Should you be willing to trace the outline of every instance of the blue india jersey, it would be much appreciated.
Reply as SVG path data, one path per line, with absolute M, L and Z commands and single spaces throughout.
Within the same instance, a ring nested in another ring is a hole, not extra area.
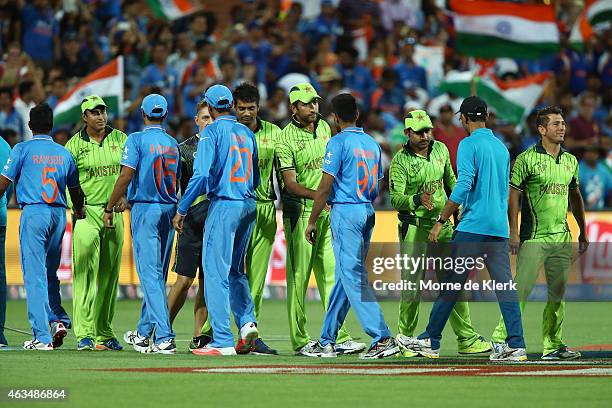
M 333 187 L 328 202 L 332 204 L 351 203 L 370 203 L 378 196 L 378 182 L 383 176 L 383 172 L 381 160 L 381 149 L 377 142 L 360 128 L 354 127 L 349 127 L 333 137 L 327 143 L 323 166 L 323 172 L 327 173 L 334 177 Z
M 236 121 L 235 116 L 219 116 L 211 125 L 206 127 L 200 136 L 194 164 L 194 173 L 179 205 L 178 212 L 184 216 L 187 212 L 189 207 L 198 195 L 206 194 L 212 200 L 216 199 L 235 200 L 255 199 L 255 188 L 260 184 L 260 176 L 258 162 L 258 152 L 255 136 L 249 128 Z
M 147 203 L 160 203 L 171 204 L 177 202 L 176 188 L 178 179 L 180 179 L 180 160 L 178 144 L 174 138 L 166 133 L 162 126 L 155 125 L 144 128 L 142 132 L 136 132 L 129 135 L 125 144 L 121 164 L 135 170 L 135 174 L 128 188 L 128 200 L 132 203 L 136 202 Z
M 66 188 L 79 186 L 78 172 L 74 161 L 69 151 L 62 146 L 54 142 L 49 135 L 35 135 L 31 140 L 19 143 L 15 146 L 3 168 L 2 175 L 16 184 L 16 199 L 21 207 L 32 204 L 43 204 L 54 206 L 66 207 Z

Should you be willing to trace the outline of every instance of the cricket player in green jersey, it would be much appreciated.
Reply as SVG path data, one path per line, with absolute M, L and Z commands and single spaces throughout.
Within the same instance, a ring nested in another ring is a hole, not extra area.
M 399 225 L 398 229 L 401 253 L 418 257 L 424 254 L 435 257 L 435 252 L 428 239 L 429 231 L 436 222 L 436 218 L 444 206 L 447 200 L 445 189 L 452 190 L 456 182 L 447 148 L 443 143 L 432 139 L 433 123 L 424 110 L 415 110 L 408 113 L 405 122 L 405 131 L 408 141 L 400 151 L 393 157 L 390 168 L 390 194 L 393 207 L 398 211 Z M 492 347 L 472 327 L 469 310 L 467 302 L 457 302 L 449 320 L 458 340 L 458 350 L 460 354 L 472 354 L 490 351 Z M 424 277 L 423 267 L 415 270 L 402 272 L 402 278 L 416 283 L 416 290 L 406 290 L 402 292 L 399 310 L 399 321 L 398 328 L 399 336 L 412 337 L 418 322 L 420 290 L 419 283 Z M 447 220 L 439 236 L 439 242 L 451 242 L 453 231 L 451 223 Z M 408 357 L 417 355 L 403 349 L 402 354 Z M 438 280 L 445 271 L 437 270 Z
M 327 143 L 331 136 L 331 128 L 319 115 L 319 96 L 310 83 L 302 83 L 290 88 L 289 98 L 292 120 L 282 131 L 275 144 L 275 154 L 276 168 L 280 174 L 281 198 L 283 205 L 283 221 L 287 252 L 286 263 L 287 299 L 291 342 L 296 353 L 302 355 L 316 346 L 317 342 L 312 341 L 306 329 L 305 298 L 311 273 L 313 269 L 320 296 L 326 310 L 331 291 L 335 281 L 335 261 L 331 243 L 329 210 L 323 211 L 317 221 L 317 233 L 315 245 L 310 245 L 305 238 L 305 234 L 316 191 L 322 177 L 322 166 Z M 343 327 L 338 334 L 335 349 L 338 354 L 348 354 L 361 352 L 366 348 L 366 344 L 354 342 Z
M 184 228 L 177 238 L 174 264 L 172 270 L 177 274 L 177 278 L 168 295 L 168 304 L 170 324 L 172 324 L 185 302 L 189 289 L 198 275 L 198 285 L 194 305 L 194 336 L 189 345 L 190 350 L 198 349 L 207 345 L 212 339 L 210 333 L 199 333 L 207 320 L 208 315 L 204 297 L 204 283 L 202 261 L 202 249 L 204 233 L 204 227 L 210 203 L 205 194 L 197 198 L 190 207 L 184 220 Z M 179 184 L 182 194 L 186 191 L 189 181 L 193 175 L 193 168 L 200 135 L 206 126 L 212 123 L 213 119 L 206 103 L 202 100 L 196 106 L 195 123 L 198 127 L 198 132 L 180 144 L 179 149 L 181 165 L 181 176 Z
M 542 326 L 543 344 L 543 360 L 562 360 L 579 358 L 581 353 L 568 349 L 562 339 L 562 325 L 565 314 L 565 305 L 563 299 L 573 254 L 572 238 L 567 222 L 568 200 L 579 228 L 579 253 L 586 251 L 588 244 L 585 223 L 584 205 L 578 183 L 578 163 L 577 158 L 561 147 L 565 137 L 566 125 L 560 108 L 552 106 L 539 110 L 536 120 L 537 129 L 541 137 L 541 141 L 519 155 L 515 162 L 511 173 L 509 203 L 510 250 L 517 255 L 515 281 L 522 311 L 543 265 L 548 289 L 548 300 L 544 309 Z M 495 347 L 506 340 L 506 330 L 502 319 L 491 337 Z M 520 234 L 518 225 L 519 201 L 522 195 Z
M 79 174 L 79 180 L 86 199 L 86 218 L 78 220 L 73 227 L 73 322 L 74 332 L 78 342 L 77 350 L 121 350 L 122 346 L 116 338 L 111 325 L 114 314 L 124 235 L 123 214 L 126 204 L 126 200 L 121 200 L 114 208 L 114 229 L 106 229 L 102 222 L 102 215 L 120 171 L 120 163 L 125 142 L 127 138 L 126 134 L 109 126 L 107 122 L 107 107 L 103 99 L 96 95 L 91 95 L 83 99 L 81 106 L 82 116 L 85 126 L 69 140 L 65 146 L 74 158 Z
M 233 93 L 236 113 L 238 121 L 251 129 L 255 134 L 258 151 L 260 178 L 260 185 L 255 189 L 256 199 L 256 221 L 246 256 L 246 271 L 251 294 L 254 302 L 256 319 L 259 323 L 264 288 L 268 267 L 277 229 L 275 201 L 276 197 L 273 184 L 273 173 L 275 142 L 281 132 L 280 128 L 271 123 L 261 120 L 258 116 L 260 96 L 257 87 L 247 83 L 243 83 L 236 88 Z M 257 354 L 278 354 L 277 350 L 271 348 L 265 344 L 261 338 L 256 338 L 252 353 Z

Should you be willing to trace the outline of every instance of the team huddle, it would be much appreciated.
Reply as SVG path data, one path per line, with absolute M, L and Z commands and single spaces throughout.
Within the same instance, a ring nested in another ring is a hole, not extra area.
M 141 314 L 135 330 L 124 333 L 123 341 L 142 353 L 176 354 L 175 334 L 172 325 L 197 275 L 199 280 L 194 309 L 194 335 L 188 348 L 194 355 L 279 354 L 264 342 L 257 323 L 261 316 L 264 285 L 276 232 L 274 174 L 279 184 L 287 251 L 286 264 L 287 305 L 291 346 L 297 355 L 324 357 L 361 353 L 360 358 L 373 359 L 396 355 L 438 358 L 442 331 L 449 319 L 461 354 L 489 353 L 492 361 L 523 361 L 527 359 L 520 315 L 543 265 L 550 296 L 543 315 L 543 359 L 575 359 L 581 355 L 565 346 L 561 334 L 565 310 L 563 298 L 572 258 L 572 240 L 567 223 L 568 200 L 580 230 L 580 252 L 587 250 L 583 201 L 578 188 L 577 159 L 562 148 L 566 126 L 559 108 L 543 108 L 536 119 L 540 142 L 517 157 L 511 173 L 508 149 L 485 126 L 488 105 L 478 97 L 465 98 L 458 113 L 469 136 L 459 144 L 456 177 L 446 145 L 432 138 L 433 123 L 425 110 L 411 111 L 405 119 L 406 144 L 392 159 L 389 175 L 391 203 L 398 212 L 400 252 L 407 255 L 427 253 L 438 243 L 455 242 L 453 256 L 476 257 L 485 254 L 487 270 L 496 281 L 512 281 L 508 251 L 518 254 L 514 281 L 518 290 L 497 290 L 502 319 L 488 342 L 472 325 L 468 303 L 459 299 L 460 292 L 443 290 L 433 305 L 426 331 L 415 337 L 419 314 L 419 291 L 402 293 L 397 337 L 393 335 L 377 302 L 367 280 L 365 262 L 375 221 L 373 205 L 383 173 L 381 146 L 356 123 L 360 112 L 351 94 L 339 94 L 331 100 L 332 119 L 339 132 L 332 137 L 332 128 L 319 114 L 319 95 L 309 83 L 299 84 L 289 90 L 291 122 L 283 129 L 259 118 L 259 92 L 252 84 L 242 84 L 233 91 L 220 84 L 209 87 L 196 107 L 197 134 L 180 144 L 163 130 L 169 107 L 164 97 L 153 93 L 142 100 L 144 130 L 128 135 L 108 125 L 106 103 L 98 95 L 87 96 L 80 105 L 84 126 L 62 147 L 47 136 L 53 126 L 53 111 L 45 103 L 31 109 L 29 125 L 35 137 L 14 147 L 0 177 L 0 196 L 15 182 L 17 200 L 22 209 L 20 228 L 21 261 L 33 338 L 22 345 L 27 350 L 52 350 L 60 346 L 72 326 L 80 350 L 119 350 L 123 348 L 112 328 L 123 241 L 123 211 L 129 206 L 134 256 L 143 294 Z M 73 209 L 73 320 L 61 306 L 57 276 L 67 207 Z M 312 270 L 326 314 L 318 341 L 306 331 L 306 294 Z M 371 340 L 369 345 L 354 341 L 343 324 L 350 308 Z M 465 283 L 468 274 L 436 271 L 438 281 Z M 177 274 L 177 280 L 166 295 L 169 268 Z M 426 272 L 421 268 L 409 278 L 420 281 Z M 230 314 L 238 327 L 238 341 L 233 336 Z M 169 266 L 177 231 L 175 265 Z

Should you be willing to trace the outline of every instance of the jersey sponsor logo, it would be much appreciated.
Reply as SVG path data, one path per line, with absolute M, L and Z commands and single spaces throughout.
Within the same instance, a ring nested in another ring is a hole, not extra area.
M 37 164 L 62 165 L 64 162 L 64 157 L 62 156 L 37 155 L 36 155 L 33 155 L 32 158 L 33 163 Z
M 104 166 L 94 167 L 87 169 L 88 175 L 91 178 L 95 177 L 99 177 L 114 176 L 119 174 L 120 170 L 120 165 L 106 165 Z
M 546 184 L 540 185 L 540 194 L 565 195 L 568 195 L 569 186 L 565 184 L 555 183 L 548 183 L 550 184 Z
M 439 190 L 443 188 L 443 180 L 441 179 L 437 179 L 439 180 L 434 180 L 428 181 L 423 184 L 422 190 L 423 192 L 432 193 L 432 194 Z

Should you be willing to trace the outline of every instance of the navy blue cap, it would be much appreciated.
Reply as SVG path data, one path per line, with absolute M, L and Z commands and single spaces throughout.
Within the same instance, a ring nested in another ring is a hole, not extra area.
M 167 114 L 168 108 L 168 104 L 166 99 L 162 95 L 156 94 L 149 94 L 142 100 L 141 108 L 144 112 L 147 117 L 154 118 L 163 118 Z
M 214 108 L 221 109 L 227 109 L 231 107 L 233 102 L 232 92 L 226 86 L 217 84 L 212 86 L 206 90 L 203 98 L 206 103 L 210 106 Z

